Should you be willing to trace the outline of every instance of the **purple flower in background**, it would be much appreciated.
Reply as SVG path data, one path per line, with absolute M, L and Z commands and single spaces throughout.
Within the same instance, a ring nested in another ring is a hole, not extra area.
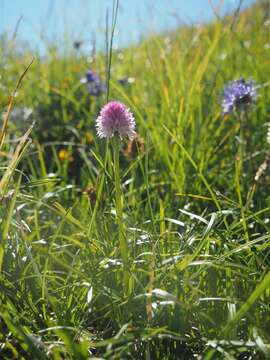
M 243 110 L 247 106 L 254 102 L 256 98 L 256 91 L 253 79 L 247 82 L 241 77 L 240 79 L 232 82 L 228 85 L 224 87 L 222 106 L 223 114 L 228 114 L 236 110 Z
M 91 70 L 88 70 L 86 73 L 85 77 L 81 79 L 81 82 L 85 84 L 86 82 L 89 93 L 94 96 L 98 96 L 105 92 L 106 90 L 106 86 L 99 76 Z
M 129 109 L 122 103 L 118 101 L 111 101 L 104 106 L 101 110 L 96 122 L 97 133 L 100 138 L 111 138 L 117 132 L 121 139 L 122 137 L 127 136 L 131 139 L 135 136 L 136 132 L 135 131 L 135 120 L 133 115 Z

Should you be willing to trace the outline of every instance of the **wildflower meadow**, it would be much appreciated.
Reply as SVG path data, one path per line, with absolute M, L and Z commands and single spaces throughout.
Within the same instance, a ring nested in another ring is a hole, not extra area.
M 214 360 L 218 359 L 241 360 L 270 359 L 270 31 L 270 1 L 259 0 L 245 9 L 237 8 L 233 13 L 222 16 L 216 12 L 213 20 L 199 25 L 182 24 L 179 28 L 159 34 L 149 34 L 137 44 L 117 49 L 113 47 L 120 1 L 114 0 L 107 14 L 106 51 L 80 52 L 79 41 L 65 53 L 50 44 L 44 57 L 27 45 L 4 34 L 0 35 L 0 162 L 0 359 L 77 359 Z

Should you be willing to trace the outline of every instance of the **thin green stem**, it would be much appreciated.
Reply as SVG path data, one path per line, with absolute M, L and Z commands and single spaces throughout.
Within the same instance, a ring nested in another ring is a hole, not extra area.
M 124 271 L 126 270 L 128 261 L 128 247 L 125 234 L 123 218 L 123 200 L 121 187 L 120 174 L 119 158 L 120 148 L 120 140 L 115 136 L 113 140 L 113 150 L 114 164 L 115 186 L 115 203 L 116 215 L 118 224 L 119 236 L 119 242 L 121 255 L 124 267 Z
M 239 144 L 237 161 L 236 162 L 236 187 L 240 208 L 241 214 L 245 236 L 246 242 L 249 242 L 249 236 L 248 231 L 245 214 L 245 207 L 243 203 L 242 196 L 242 192 L 243 190 L 241 186 L 241 180 L 239 180 L 243 178 L 244 169 L 243 168 L 245 149 L 244 123 L 245 117 L 244 119 L 245 113 L 242 111 L 239 118 L 240 122 Z
M 240 125 L 239 142 L 239 147 L 238 152 L 239 160 L 240 172 L 242 172 L 243 166 L 244 157 L 245 149 L 245 144 L 244 127 L 244 113 L 243 110 L 240 114 Z
M 87 232 L 87 236 L 90 237 L 91 234 L 94 226 L 95 226 L 95 222 L 98 209 L 102 195 L 103 190 L 105 182 L 106 176 L 106 171 L 108 162 L 109 152 L 109 143 L 107 139 L 106 145 L 105 156 L 104 167 L 103 171 L 99 184 L 97 192 L 97 200 L 94 207 L 92 214 L 91 219 Z
M 108 40 L 108 14 L 107 12 L 106 21 L 106 54 L 107 52 L 106 61 L 106 71 L 107 75 L 106 79 L 107 91 L 106 97 L 108 103 L 109 100 L 110 92 L 110 85 L 111 69 L 112 59 L 113 43 L 116 24 L 119 4 L 119 0 L 114 0 L 113 5 L 112 19 L 111 30 L 110 43 Z

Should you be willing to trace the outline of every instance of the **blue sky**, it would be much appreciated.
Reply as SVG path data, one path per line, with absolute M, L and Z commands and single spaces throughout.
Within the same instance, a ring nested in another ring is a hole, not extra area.
M 97 47 L 101 49 L 104 44 L 104 33 L 106 8 L 111 9 L 113 0 L 0 0 L 0 33 L 7 31 L 12 34 L 20 18 L 17 37 L 27 41 L 35 48 L 43 52 L 49 42 L 56 42 L 61 46 L 68 41 L 71 43 L 77 40 L 82 40 L 87 48 L 96 38 Z M 161 31 L 175 27 L 180 23 L 194 23 L 211 20 L 214 16 L 210 4 L 210 0 L 120 0 L 120 5 L 115 42 L 115 46 L 124 46 L 137 41 L 151 31 Z M 231 11 L 237 7 L 239 0 L 223 0 L 223 12 Z M 248 5 L 255 1 L 249 0 L 243 0 L 243 6 Z M 221 0 L 211 0 L 215 7 Z

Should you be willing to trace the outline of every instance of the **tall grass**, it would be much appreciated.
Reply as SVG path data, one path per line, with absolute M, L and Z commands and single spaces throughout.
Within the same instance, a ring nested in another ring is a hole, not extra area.
M 49 53 L 47 61 L 36 61 L 29 70 L 17 95 L 15 107 L 33 108 L 32 118 L 36 123 L 32 131 L 33 143 L 26 148 L 28 123 L 11 115 L 1 150 L 1 178 L 5 183 L 0 206 L 1 230 L 0 321 L 0 359 L 86 359 L 90 358 L 123 359 L 267 359 L 270 351 L 269 272 L 269 170 L 263 173 L 250 196 L 256 173 L 269 151 L 266 124 L 269 120 L 270 99 L 269 88 L 269 52 L 270 36 L 267 3 L 260 2 L 235 17 L 218 18 L 209 25 L 184 27 L 175 32 L 149 38 L 137 46 L 112 53 L 110 72 L 108 77 L 108 61 L 99 53 L 89 65 L 86 59 L 75 54 L 63 58 L 54 50 Z M 120 151 L 120 191 L 124 192 L 123 214 L 128 250 L 124 265 L 119 248 L 119 230 L 115 208 L 114 163 L 107 144 L 97 139 L 94 126 L 96 117 L 108 94 L 96 98 L 88 94 L 80 79 L 89 66 L 110 82 L 110 98 L 121 100 L 131 108 L 136 118 L 138 134 L 144 138 L 144 149 L 137 144 L 129 155 L 127 149 Z M 242 138 L 245 143 L 240 167 L 238 154 L 240 131 L 240 121 L 233 115 L 224 118 L 221 114 L 220 103 L 224 84 L 240 76 L 253 78 L 259 86 L 257 104 L 248 111 Z M 0 102 L 4 111 L 16 80 L 29 62 L 29 55 L 22 58 L 12 51 L 3 53 Z M 123 77 L 136 79 L 123 85 L 117 81 Z M 18 165 L 15 144 L 23 146 L 18 153 L 21 158 Z M 129 273 L 128 287 L 123 275 L 127 268 Z M 7 178 L 6 171 L 12 169 Z

